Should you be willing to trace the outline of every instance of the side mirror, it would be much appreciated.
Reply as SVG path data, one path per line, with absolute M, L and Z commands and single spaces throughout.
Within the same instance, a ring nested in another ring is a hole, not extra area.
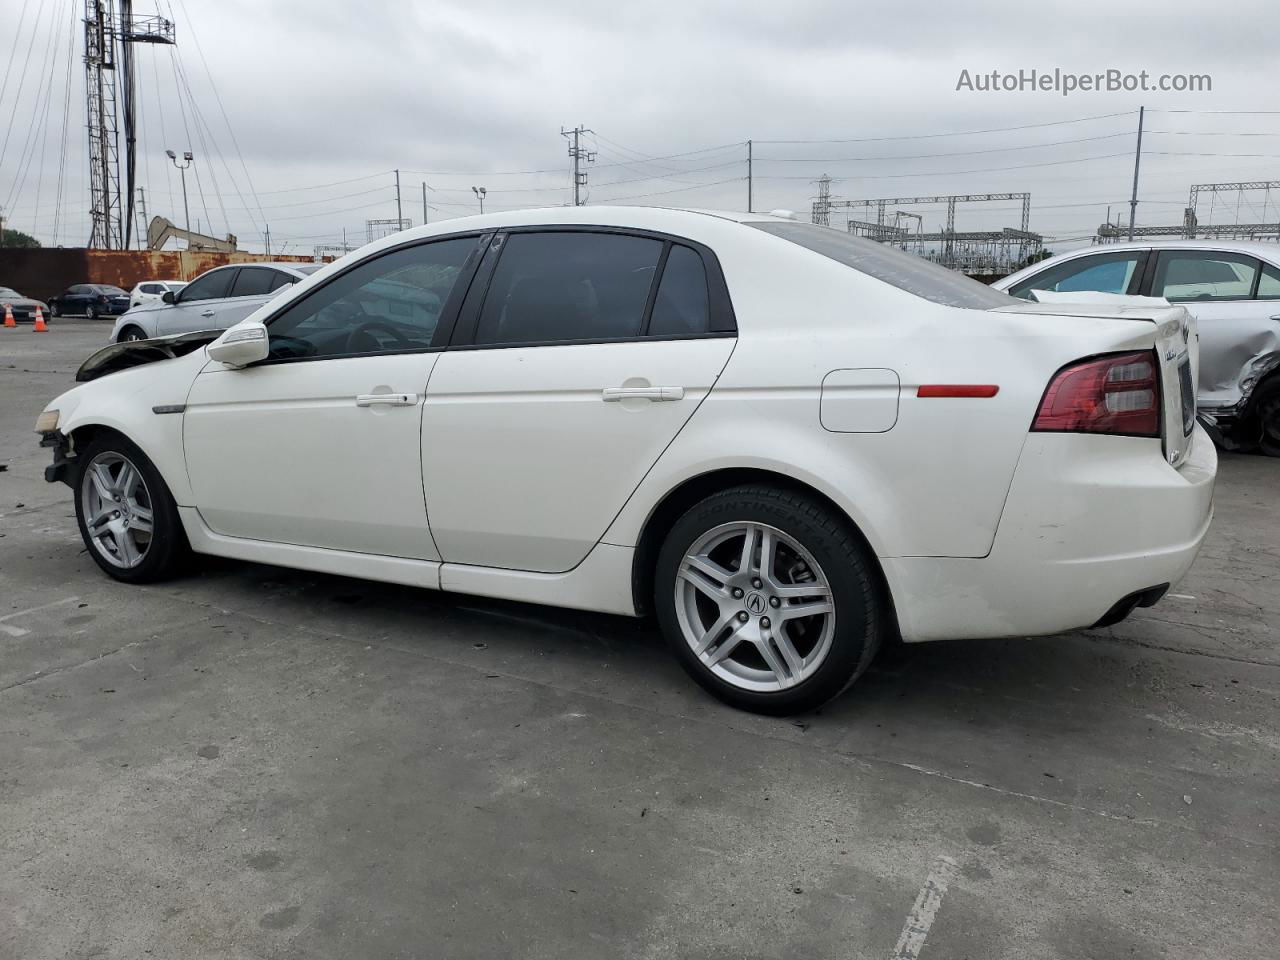
M 208 355 L 212 359 L 237 369 L 262 360 L 268 356 L 269 348 L 268 332 L 264 324 L 256 322 L 248 322 L 233 327 L 208 346 Z
M 166 290 L 161 297 L 163 303 L 173 305 L 176 301 L 176 297 L 173 291 L 169 290 Z

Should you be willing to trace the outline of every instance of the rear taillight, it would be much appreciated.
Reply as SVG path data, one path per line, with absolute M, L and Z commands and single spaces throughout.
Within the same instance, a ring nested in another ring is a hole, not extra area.
M 1160 437 L 1161 416 L 1157 358 L 1152 351 L 1143 351 L 1097 357 L 1069 365 L 1056 374 L 1047 388 L 1032 426 L 1033 431 L 1080 432 L 1151 437 Z

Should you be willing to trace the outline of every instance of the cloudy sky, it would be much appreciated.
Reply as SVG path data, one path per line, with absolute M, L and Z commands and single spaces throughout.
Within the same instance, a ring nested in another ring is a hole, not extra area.
M 1280 99 L 1274 95 L 1280 8 L 1273 0 L 1238 0 L 1229 7 L 1196 1 L 948 4 L 869 0 L 704 0 L 586 3 L 576 0 L 449 0 L 371 3 L 305 0 L 136 0 L 135 14 L 159 12 L 176 21 L 177 46 L 138 47 L 138 182 L 146 191 L 148 212 L 182 222 L 182 190 L 164 149 L 192 150 L 197 166 L 188 176 L 192 225 L 259 250 L 269 223 L 274 248 L 308 254 L 316 244 L 364 241 L 367 220 L 396 217 L 394 170 L 400 168 L 403 216 L 421 223 L 424 181 L 432 220 L 476 211 L 471 185 L 487 187 L 486 209 L 563 204 L 570 198 L 564 125 L 591 127 L 588 200 L 746 209 L 747 139 L 753 140 L 755 209 L 809 210 L 818 176 L 830 174 L 838 200 L 1030 190 L 1033 226 L 1059 250 L 1089 237 L 1108 212 L 1127 216 L 1138 105 L 1148 107 L 1140 192 L 1139 223 L 1178 223 L 1190 183 L 1280 177 Z M 11 0 L 0 9 L 0 200 L 8 225 L 62 245 L 83 245 L 89 232 L 81 0 Z M 1070 71 L 1210 75 L 1209 92 L 985 92 L 956 89 L 961 74 Z M 958 229 L 1018 226 L 1017 205 L 1001 202 L 960 208 Z M 1277 220 L 1278 196 L 1216 206 L 1213 220 Z M 924 216 L 925 229 L 939 229 L 942 207 L 895 205 Z M 832 223 L 869 213 L 837 207 Z

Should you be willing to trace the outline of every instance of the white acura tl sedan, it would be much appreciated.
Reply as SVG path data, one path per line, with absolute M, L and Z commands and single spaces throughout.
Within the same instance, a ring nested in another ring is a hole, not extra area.
M 1158 598 L 1188 570 L 1210 524 L 1216 452 L 1194 417 L 1195 344 L 1183 308 L 1028 304 L 907 254 L 822 227 L 767 216 L 637 208 L 577 207 L 493 215 L 435 224 L 388 237 L 313 274 L 229 330 L 109 346 L 84 364 L 78 386 L 49 403 L 36 428 L 55 455 L 46 477 L 72 486 L 82 535 L 95 561 L 115 579 L 138 583 L 174 574 L 189 551 L 424 587 L 637 616 L 652 611 L 681 663 L 708 691 L 741 708 L 780 714 L 814 708 L 854 682 L 887 635 L 910 641 L 1050 633 L 1114 621 Z

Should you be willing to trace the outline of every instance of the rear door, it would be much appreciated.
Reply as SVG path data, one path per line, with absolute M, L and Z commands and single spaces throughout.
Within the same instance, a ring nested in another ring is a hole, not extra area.
M 1200 341 L 1200 366 L 1198 392 L 1200 405 L 1210 408 L 1232 405 L 1240 399 L 1240 380 L 1249 362 L 1258 353 L 1257 340 L 1259 332 L 1274 324 L 1270 315 L 1280 313 L 1280 305 L 1273 300 L 1258 299 L 1262 265 L 1257 258 L 1236 252 L 1179 248 L 1158 251 L 1151 273 L 1149 293 L 1187 308 L 1196 320 Z
M 673 238 L 627 231 L 541 228 L 495 235 L 465 303 L 448 349 L 432 373 L 424 408 L 422 450 L 425 489 L 433 534 L 444 562 L 544 572 L 566 572 L 584 559 L 658 457 L 689 419 L 724 367 L 735 344 L 736 326 L 721 272 L 711 250 Z

